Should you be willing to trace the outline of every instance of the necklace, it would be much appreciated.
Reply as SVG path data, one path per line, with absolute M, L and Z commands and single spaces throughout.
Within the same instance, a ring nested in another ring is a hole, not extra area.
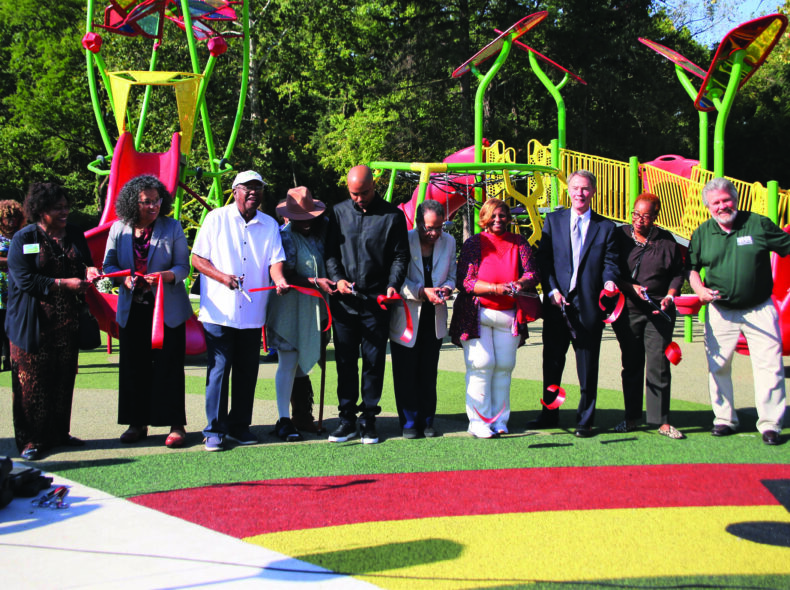
M 636 245 L 641 248 L 646 248 L 653 236 L 654 231 L 656 226 L 651 227 L 650 231 L 644 242 L 637 239 L 633 226 L 631 228 L 631 236 Z

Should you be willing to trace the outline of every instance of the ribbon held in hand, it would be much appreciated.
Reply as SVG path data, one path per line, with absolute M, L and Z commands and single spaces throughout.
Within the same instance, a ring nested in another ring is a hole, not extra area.
M 552 402 L 548 404 L 542 399 L 540 401 L 541 403 L 546 409 L 551 410 L 557 409 L 565 402 L 566 398 L 566 394 L 565 390 L 561 387 L 557 385 L 550 385 L 547 389 L 547 391 L 552 392 L 558 392 L 555 398 Z
M 332 321 L 332 317 L 329 305 L 327 301 L 320 292 L 316 289 L 293 285 L 289 285 L 289 288 L 306 295 L 320 298 L 324 301 L 328 318 L 327 326 L 321 331 L 324 332 L 328 331 L 331 327 Z M 249 293 L 272 290 L 278 288 L 275 286 L 271 286 L 267 287 L 263 287 L 251 289 L 247 292 Z
M 600 292 L 599 299 L 599 308 L 604 312 L 606 309 L 602 302 L 604 297 L 613 297 L 618 294 L 617 302 L 614 310 L 608 317 L 603 320 L 605 324 L 610 324 L 617 320 L 623 310 L 625 303 L 625 298 L 622 292 L 615 287 L 615 289 L 611 291 L 604 289 Z
M 382 309 L 386 309 L 386 303 L 400 300 L 402 302 L 406 320 L 406 326 L 403 333 L 399 338 L 402 342 L 408 343 L 411 339 L 413 334 L 413 325 L 411 313 L 405 300 L 398 294 L 388 298 L 386 295 L 379 295 L 376 300 Z

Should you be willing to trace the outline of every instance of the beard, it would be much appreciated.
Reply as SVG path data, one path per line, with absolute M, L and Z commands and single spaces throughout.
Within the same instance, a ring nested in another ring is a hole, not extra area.
M 717 222 L 723 225 L 727 226 L 731 225 L 734 221 L 737 215 L 737 210 L 731 209 L 727 211 L 720 211 L 715 215 L 713 217 Z

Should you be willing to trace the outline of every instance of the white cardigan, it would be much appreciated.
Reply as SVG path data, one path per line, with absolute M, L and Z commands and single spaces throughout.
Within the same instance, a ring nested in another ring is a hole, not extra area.
M 403 342 L 400 338 L 406 328 L 406 318 L 402 305 L 392 306 L 390 329 L 391 340 L 409 348 L 414 347 L 419 324 L 419 316 L 423 301 L 418 299 L 420 288 L 424 287 L 425 281 L 419 237 L 417 230 L 408 231 L 408 237 L 410 252 L 410 263 L 407 270 L 407 275 L 400 293 L 408 306 L 413 322 L 413 333 L 409 342 Z M 456 244 L 454 238 L 446 233 L 442 233 L 434 246 L 431 277 L 434 288 L 445 287 L 455 290 L 456 264 Z M 447 333 L 447 305 L 435 305 L 435 338 L 443 338 Z

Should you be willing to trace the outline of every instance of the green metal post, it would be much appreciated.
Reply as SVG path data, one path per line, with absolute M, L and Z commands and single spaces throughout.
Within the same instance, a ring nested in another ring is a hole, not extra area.
M 557 139 L 550 141 L 551 163 L 552 167 L 559 169 L 560 159 L 560 152 L 559 143 Z M 552 180 L 552 191 L 550 199 L 550 206 L 552 210 L 556 209 L 559 203 L 559 183 L 557 178 L 553 175 Z
M 779 224 L 778 209 L 778 182 L 772 180 L 767 182 L 767 216 L 775 223 Z
M 94 113 L 105 148 L 107 155 L 111 154 L 113 150 L 111 141 L 105 123 L 103 119 L 99 102 L 98 89 L 94 65 L 94 54 L 90 51 L 85 49 L 88 81 L 92 105 Z M 92 17 L 94 10 L 94 4 L 93 0 L 88 0 L 87 5 L 86 28 L 86 33 L 93 31 Z
M 144 92 L 144 97 L 139 119 L 139 122 L 135 139 L 135 149 L 139 150 L 145 125 L 151 95 L 153 88 L 151 85 L 147 85 Z M 159 46 L 158 41 L 154 41 L 149 67 L 149 71 L 156 71 L 157 54 L 157 50 Z
M 559 91 L 568 83 L 570 76 L 566 73 L 560 83 L 556 85 L 552 82 L 545 72 L 541 69 L 534 52 L 530 51 L 528 55 L 531 67 L 533 71 L 549 92 L 554 99 L 557 107 L 558 138 L 560 150 L 566 148 L 566 110 L 564 100 Z
M 699 127 L 699 157 L 700 167 L 706 170 L 708 169 L 708 113 L 704 111 L 698 111 Z M 680 66 L 676 65 L 675 68 L 677 76 L 685 90 L 692 100 L 695 100 L 698 92 L 694 87 L 685 71 Z
M 387 190 L 384 198 L 387 202 L 391 202 L 394 194 L 395 181 L 397 172 L 394 168 L 391 172 L 390 178 Z
M 641 191 L 639 175 L 639 162 L 636 156 L 629 157 L 629 193 L 628 197 L 629 207 L 629 212 L 633 210 L 636 198 Z
M 717 104 L 718 113 L 715 127 L 714 138 L 714 173 L 716 177 L 724 177 L 724 160 L 725 130 L 728 117 L 740 83 L 743 64 L 746 54 L 746 50 L 739 50 L 735 52 L 728 85 L 720 106 Z

